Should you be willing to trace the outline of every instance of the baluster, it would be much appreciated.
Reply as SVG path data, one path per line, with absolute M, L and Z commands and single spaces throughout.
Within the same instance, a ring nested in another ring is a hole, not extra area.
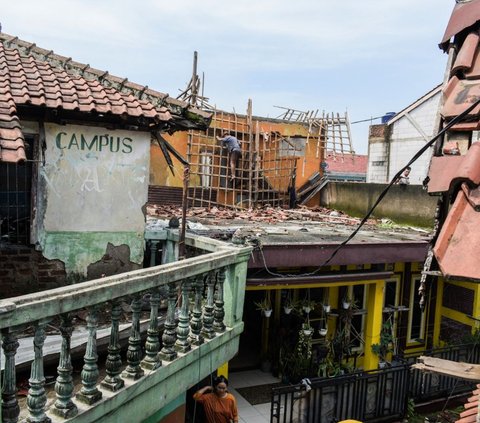
M 111 330 L 107 358 L 105 366 L 107 375 L 101 383 L 101 386 L 109 391 L 116 392 L 124 386 L 124 380 L 120 377 L 122 362 L 121 356 L 120 354 L 121 350 L 119 342 L 119 322 L 122 310 L 119 301 L 112 302 L 111 317 Z
M 29 415 L 26 420 L 29 423 L 50 423 L 51 419 L 46 416 L 44 408 L 47 401 L 47 398 L 45 390 L 45 382 L 43 364 L 43 346 L 46 338 L 45 331 L 46 322 L 36 323 L 33 343 L 34 345 L 34 359 L 31 368 L 31 375 L 29 381 L 30 388 L 28 392 L 27 405 L 29 411 Z
M 85 355 L 84 356 L 84 365 L 81 373 L 82 385 L 83 385 L 79 393 L 77 393 L 77 399 L 89 405 L 91 405 L 98 401 L 102 398 L 102 394 L 98 389 L 96 385 L 99 375 L 97 362 L 98 360 L 96 339 L 97 325 L 97 311 L 95 308 L 91 308 L 87 317 L 87 325 L 88 337 Z
M 179 316 L 179 321 L 176 332 L 177 332 L 177 338 L 175 346 L 178 351 L 185 353 L 191 350 L 191 347 L 189 339 L 190 328 L 189 321 L 189 295 L 191 291 L 191 280 L 192 279 L 188 278 L 182 282 L 181 287 L 181 293 L 182 303 Z
M 202 298 L 204 283 L 204 275 L 198 275 L 195 279 L 194 285 L 195 299 L 190 326 L 191 326 L 190 340 L 191 344 L 196 345 L 200 345 L 204 343 L 204 339 L 201 333 L 202 329 Z
M 162 338 L 163 347 L 159 353 L 159 357 L 163 360 L 170 361 L 176 358 L 177 354 L 175 350 L 176 334 L 175 310 L 177 297 L 175 287 L 175 283 L 168 283 L 167 294 L 168 308 Z
M 203 329 L 202 333 L 205 338 L 210 339 L 215 338 L 215 332 L 213 328 L 214 316 L 214 298 L 215 276 L 215 272 L 210 272 L 207 277 L 206 284 L 207 282 L 207 301 L 204 307 L 203 320 Z
M 132 323 L 130 336 L 128 342 L 129 344 L 127 352 L 127 366 L 122 375 L 124 378 L 136 380 L 144 376 L 144 372 L 140 366 L 142 352 L 141 348 L 140 325 L 140 316 L 142 305 L 142 301 L 140 297 L 135 297 L 132 301 L 131 305 L 132 311 Z
M 160 348 L 158 324 L 158 308 L 160 300 L 160 294 L 158 291 L 154 291 L 151 295 L 150 300 L 150 305 L 151 309 L 150 314 L 150 323 L 149 328 L 147 331 L 147 339 L 145 344 L 146 356 L 141 363 L 142 367 L 149 370 L 154 370 L 161 366 L 161 362 L 158 357 L 158 353 Z
M 217 283 L 214 308 L 214 320 L 213 327 L 216 332 L 224 332 L 226 328 L 224 321 L 225 312 L 224 309 L 224 284 L 226 276 L 226 269 L 224 268 L 218 271 L 217 276 Z
M 3 380 L 4 386 L 2 392 L 2 403 L 1 410 L 2 422 L 9 423 L 13 423 L 17 422 L 20 411 L 19 405 L 16 396 L 16 384 L 15 361 L 15 357 L 19 344 L 16 335 L 11 332 L 6 332 L 3 337 L 2 346 L 5 357 L 5 364 Z
M 155 240 L 150 240 L 150 267 L 152 267 L 156 265 L 156 255 L 158 247 L 159 241 Z
M 58 375 L 55 386 L 55 390 L 57 399 L 52 410 L 53 413 L 64 418 L 70 418 L 76 416 L 78 412 L 76 405 L 72 401 L 72 396 L 74 388 L 72 376 L 71 351 L 71 338 L 73 330 L 72 320 L 69 314 L 61 315 L 61 323 L 60 330 L 62 337 L 62 344 L 60 354 L 59 365 L 57 369 Z

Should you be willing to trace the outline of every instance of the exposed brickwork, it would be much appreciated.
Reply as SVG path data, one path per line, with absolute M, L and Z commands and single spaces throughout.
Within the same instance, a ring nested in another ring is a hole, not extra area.
M 6 298 L 59 287 L 66 285 L 66 275 L 64 265 L 60 260 L 48 260 L 43 257 L 41 253 L 24 246 L 0 246 L 0 298 Z
M 388 125 L 384 124 L 379 124 L 377 125 L 371 125 L 369 128 L 369 138 L 380 138 L 385 139 L 387 138 L 389 134 L 390 128 Z
M 443 306 L 469 315 L 473 315 L 474 291 L 470 289 L 454 285 L 449 283 L 445 283 L 444 288 L 443 302 Z

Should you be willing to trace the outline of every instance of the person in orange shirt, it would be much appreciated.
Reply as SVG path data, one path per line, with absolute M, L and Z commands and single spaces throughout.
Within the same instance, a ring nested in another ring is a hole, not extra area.
M 236 401 L 234 396 L 227 392 L 228 384 L 228 380 L 223 376 L 218 376 L 213 381 L 213 386 L 206 386 L 197 391 L 193 396 L 194 400 L 203 405 L 206 415 L 207 423 L 238 423 L 238 414 Z

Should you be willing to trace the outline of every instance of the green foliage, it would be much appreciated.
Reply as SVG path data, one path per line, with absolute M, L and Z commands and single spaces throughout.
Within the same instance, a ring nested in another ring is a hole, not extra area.
M 393 352 L 392 345 L 393 340 L 392 331 L 392 327 L 391 322 L 388 320 L 383 323 L 380 335 L 380 343 L 372 344 L 371 349 L 374 354 L 378 355 L 381 360 L 385 361 L 388 353 Z
M 257 310 L 263 311 L 268 310 L 272 310 L 272 306 L 270 301 L 269 299 L 265 297 L 262 301 L 256 302 L 254 302 L 254 303 L 257 308 Z

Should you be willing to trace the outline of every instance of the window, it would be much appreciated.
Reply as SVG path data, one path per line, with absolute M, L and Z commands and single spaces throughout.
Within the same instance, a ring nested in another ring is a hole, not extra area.
M 398 293 L 400 284 L 398 279 L 391 279 L 385 281 L 385 288 L 384 295 L 383 308 L 392 308 L 398 306 L 398 300 L 399 296 Z
M 279 157 L 305 157 L 306 142 L 306 138 L 302 137 L 288 137 L 286 138 L 282 138 L 280 143 L 279 150 Z
M 359 310 L 355 310 L 349 324 L 349 332 L 350 346 L 353 351 L 363 351 L 365 322 L 365 311 L 367 298 L 365 285 L 356 285 L 352 286 L 349 286 L 340 290 L 340 299 L 347 298 L 355 301 L 355 307 Z M 344 327 L 342 320 L 340 320 L 339 329 L 343 331 Z
M 408 342 L 423 342 L 425 334 L 425 314 L 420 308 L 419 301 L 420 303 L 420 296 L 418 292 L 420 284 L 420 278 L 421 277 L 417 276 L 412 279 L 410 294 L 409 311 L 408 327 L 408 331 L 407 338 Z
M 32 190 L 33 158 L 34 138 L 25 136 L 25 149 L 27 161 L 21 164 L 0 162 L 0 243 L 19 244 L 26 245 L 30 243 L 30 223 Z
M 200 152 L 200 168 L 201 186 L 204 188 L 209 188 L 211 185 L 211 169 L 213 152 L 205 151 Z

